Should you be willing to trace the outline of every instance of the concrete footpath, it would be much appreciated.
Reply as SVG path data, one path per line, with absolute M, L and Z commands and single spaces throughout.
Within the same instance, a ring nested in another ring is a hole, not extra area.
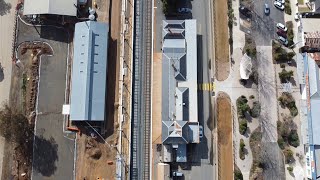
M 0 70 L 0 105 L 1 105 L 9 100 L 10 87 L 11 83 L 12 61 L 11 57 L 12 53 L 11 49 L 12 47 L 13 36 L 14 32 L 13 27 L 14 29 L 14 21 L 15 7 L 17 3 L 17 0 L 0 0 L 0 56 L 0 61 L 2 68 L 3 66 L 3 71 L 1 72 Z M 4 145 L 5 141 L 3 137 L 0 137 L 0 177 L 2 177 L 2 165 L 3 161 Z

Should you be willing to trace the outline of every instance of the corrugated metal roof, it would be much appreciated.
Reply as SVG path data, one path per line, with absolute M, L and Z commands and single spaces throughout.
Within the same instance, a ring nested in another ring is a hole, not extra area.
M 103 121 L 105 118 L 105 105 L 107 66 L 107 45 L 109 28 L 107 24 L 91 21 L 77 23 L 75 27 L 74 44 L 74 54 L 72 70 L 71 102 L 70 120 L 80 121 L 84 120 L 97 121 Z
M 320 91 L 319 82 L 319 68 L 317 64 L 315 62 L 310 56 L 308 59 L 308 63 L 309 81 L 310 93 L 310 97 L 315 96 L 319 96 Z
M 311 143 L 315 145 L 320 145 L 320 99 L 317 99 L 311 98 L 310 102 L 311 108 L 311 116 L 312 130 L 312 139 Z
M 76 16 L 77 14 L 77 10 L 75 6 L 73 5 L 77 5 L 77 0 L 24 0 L 24 8 L 23 13 L 24 15 L 39 14 L 55 14 L 59 15 Z

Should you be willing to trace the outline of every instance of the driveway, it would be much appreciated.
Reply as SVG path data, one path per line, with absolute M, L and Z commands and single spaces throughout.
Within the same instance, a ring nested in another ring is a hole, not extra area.
M 63 125 L 64 121 L 62 113 L 62 106 L 64 103 L 66 83 L 67 54 L 68 44 L 68 37 L 66 32 L 60 28 L 46 27 L 37 28 L 33 26 L 29 26 L 19 21 L 19 30 L 18 43 L 26 41 L 44 41 L 48 43 L 52 46 L 54 53 L 53 57 L 41 56 L 38 99 L 37 102 L 37 113 L 35 129 L 35 135 L 33 161 L 32 174 L 32 179 L 36 180 L 49 179 L 73 179 L 73 175 L 74 143 L 72 135 L 63 133 Z

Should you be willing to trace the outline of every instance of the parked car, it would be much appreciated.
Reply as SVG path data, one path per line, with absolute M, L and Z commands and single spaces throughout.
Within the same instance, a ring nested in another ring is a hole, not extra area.
M 268 4 L 266 2 L 264 5 L 264 13 L 267 15 L 271 14 L 270 13 L 270 8 Z
M 181 13 L 190 13 L 193 11 L 189 8 L 178 8 L 178 12 Z
M 239 8 L 239 12 L 245 16 L 249 18 L 253 17 L 252 16 L 252 14 L 250 10 L 244 6 L 241 5 Z
M 282 30 L 286 32 L 287 32 L 287 27 L 281 23 L 277 23 L 276 26 L 277 28 Z
M 283 4 L 277 1 L 275 1 L 274 4 L 275 7 L 281 10 L 285 10 L 283 9 L 285 8 Z
M 278 40 L 284 45 L 287 46 L 288 44 L 288 40 L 285 38 L 281 36 L 278 36 Z
M 277 34 L 277 35 L 281 36 L 285 38 L 287 38 L 287 33 L 281 29 L 278 29 Z
M 203 126 L 200 125 L 199 128 L 199 134 L 200 142 L 203 137 Z
M 175 177 L 182 177 L 183 175 L 183 173 L 182 172 L 174 171 L 173 171 L 172 175 Z
M 278 2 L 282 4 L 285 4 L 285 0 L 275 0 Z

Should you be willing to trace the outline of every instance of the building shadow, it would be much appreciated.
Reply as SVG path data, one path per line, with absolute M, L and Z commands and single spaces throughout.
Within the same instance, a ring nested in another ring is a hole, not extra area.
M 0 67 L 0 81 L 1 83 L 4 79 L 4 71 L 3 67 Z
M 62 28 L 58 28 L 53 26 L 42 26 L 39 33 L 40 37 L 41 38 L 49 40 L 57 41 L 60 42 L 69 43 L 73 40 L 70 38 L 69 39 L 70 34 L 67 29 L 60 27 Z
M 107 117 L 105 121 L 105 136 L 107 137 L 111 136 L 114 132 L 114 119 L 116 108 L 115 110 L 116 85 L 119 83 L 116 83 L 117 75 L 116 71 L 117 67 L 117 50 L 118 52 L 117 40 L 112 39 L 109 35 L 108 52 L 108 60 L 107 81 L 107 86 L 106 107 L 106 117 Z
M 42 136 L 38 136 L 36 135 L 34 140 L 34 146 L 33 165 L 33 169 L 44 176 L 49 177 L 54 174 L 57 168 L 56 165 L 56 161 L 58 161 L 58 153 L 57 155 L 58 149 L 58 145 L 54 139 L 53 137 L 46 139 Z
M 3 0 L 0 0 L 0 16 L 3 16 L 9 13 L 10 13 L 10 11 L 12 7 L 11 3 L 7 3 Z

